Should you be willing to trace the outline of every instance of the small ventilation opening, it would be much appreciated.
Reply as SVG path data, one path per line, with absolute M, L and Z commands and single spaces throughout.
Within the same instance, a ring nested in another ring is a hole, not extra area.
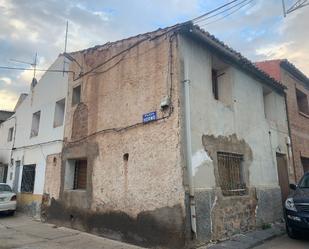
M 126 161 L 128 161 L 129 157 L 129 153 L 125 153 L 123 156 L 123 160 Z

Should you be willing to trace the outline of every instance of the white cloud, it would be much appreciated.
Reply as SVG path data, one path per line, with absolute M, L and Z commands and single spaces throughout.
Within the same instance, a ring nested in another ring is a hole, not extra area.
M 0 81 L 4 82 L 6 85 L 10 85 L 12 82 L 12 80 L 10 78 L 6 77 L 0 77 Z
M 18 95 L 14 92 L 11 92 L 4 89 L 5 90 L 0 90 L 0 110 L 12 110 L 14 107 L 18 99 Z
M 39 68 L 47 68 L 64 49 L 65 22 L 69 20 L 68 51 L 73 51 L 138 34 L 184 21 L 197 16 L 216 6 L 228 2 L 224 0 L 213 1 L 207 0 L 132 0 L 128 1 L 116 0 L 106 0 L 102 1 L 92 0 L 48 0 L 42 1 L 22 0 L 0 0 L 0 23 L 6 25 L 0 25 L 0 60 L 2 65 L 17 66 L 10 61 L 11 58 L 27 61 L 31 61 L 35 53 L 38 52 L 39 58 Z M 308 19 L 309 7 L 293 12 L 284 20 L 282 16 L 282 9 L 277 0 L 255 0 L 247 7 L 228 17 L 210 25 L 205 26 L 206 29 L 243 54 L 253 60 L 257 60 L 284 57 L 289 59 L 305 73 L 309 74 L 309 44 L 307 40 L 309 36 Z M 32 71 L 21 72 L 17 71 L 0 70 L 0 78 L 8 78 L 12 80 L 9 85 L 4 80 L 0 87 L 5 87 L 9 94 L 27 92 L 32 78 Z

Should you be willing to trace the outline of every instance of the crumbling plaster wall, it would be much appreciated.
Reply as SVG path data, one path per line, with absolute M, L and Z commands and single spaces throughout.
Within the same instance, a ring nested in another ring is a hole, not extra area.
M 60 198 L 52 200 L 48 213 L 48 218 L 58 223 L 95 233 L 141 244 L 154 245 L 161 244 L 179 248 L 184 243 L 185 195 L 183 184 L 183 163 L 180 146 L 179 97 L 179 68 L 177 52 L 177 40 L 174 38 L 170 47 L 169 36 L 164 35 L 144 42 L 112 60 L 92 73 L 77 80 L 71 78 L 69 82 L 68 106 L 65 128 L 65 144 L 62 155 L 62 183 Z M 74 54 L 85 72 L 131 46 L 147 36 L 142 36 L 122 41 Z M 88 158 L 87 190 L 67 190 L 63 188 L 66 160 L 74 158 Z M 72 88 L 81 83 L 81 103 L 76 106 L 71 106 Z M 80 118 L 84 123 L 84 118 L 80 111 L 79 105 L 87 107 L 87 125 L 78 126 L 78 132 L 74 131 L 75 123 Z M 156 110 L 159 120 L 146 124 L 142 124 L 142 115 Z M 171 94 L 172 98 L 171 107 L 161 111 L 160 103 L 163 98 Z M 129 153 L 128 161 L 124 162 L 124 153 Z M 73 64 L 71 69 L 78 72 L 79 68 Z
M 211 73 L 212 60 L 216 55 L 206 48 L 199 42 L 183 36 L 180 42 L 181 58 L 183 65 L 183 80 L 188 80 L 190 85 L 191 120 L 193 179 L 197 211 L 198 239 L 202 241 L 227 237 L 234 233 L 249 230 L 263 223 L 271 222 L 280 218 L 281 202 L 280 189 L 278 183 L 276 160 L 276 152 L 287 153 L 285 138 L 288 134 L 287 122 L 285 112 L 284 97 L 274 92 L 274 99 L 273 112 L 277 114 L 273 120 L 266 120 L 264 113 L 263 98 L 263 85 L 255 79 L 231 65 L 226 70 L 226 74 L 230 77 L 232 104 L 227 105 L 219 100 L 214 99 L 212 92 Z M 216 152 L 224 151 L 244 154 L 246 161 L 248 196 L 223 197 L 218 181 L 216 157 Z M 271 210 L 277 210 L 276 214 Z M 225 142 L 220 144 L 220 140 Z

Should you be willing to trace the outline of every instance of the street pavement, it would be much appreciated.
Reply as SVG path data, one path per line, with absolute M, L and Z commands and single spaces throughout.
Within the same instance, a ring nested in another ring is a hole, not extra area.
M 36 221 L 28 217 L 17 213 L 16 215 L 12 217 L 0 214 L 0 249 L 78 249 L 141 249 L 143 248 L 115 241 L 74 230 L 62 227 L 57 227 L 53 225 L 39 222 L 41 221 Z
M 278 237 L 272 240 L 268 241 L 261 245 L 257 247 L 254 247 L 254 249 L 308 249 L 309 247 L 309 235 L 308 238 L 304 238 L 296 240 L 290 239 L 287 235 L 283 235 L 285 236 Z

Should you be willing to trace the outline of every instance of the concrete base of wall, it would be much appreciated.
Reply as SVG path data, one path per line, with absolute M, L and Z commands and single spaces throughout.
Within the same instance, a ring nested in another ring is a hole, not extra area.
M 30 216 L 36 217 L 40 217 L 41 208 L 42 200 L 42 195 L 33 194 L 27 193 L 18 193 L 17 196 L 17 210 L 22 212 Z
M 65 202 L 53 199 L 49 201 L 50 205 L 48 206 L 43 205 L 43 211 L 45 215 L 44 219 L 47 221 L 55 224 L 72 228 L 102 236 L 139 245 L 148 247 L 161 246 L 172 248 L 182 248 L 185 244 L 185 233 L 183 211 L 181 206 L 166 207 L 150 211 L 144 211 L 138 214 L 137 217 L 132 217 L 124 212 L 118 211 L 108 211 L 98 210 L 94 211 L 89 208 L 85 209 L 76 207 L 71 207 Z
M 259 227 L 263 225 L 277 221 L 283 218 L 283 207 L 281 197 L 281 191 L 279 187 L 277 188 L 258 188 L 256 189 L 257 201 L 258 199 L 256 214 L 256 225 Z
M 281 219 L 282 217 L 282 205 L 280 188 L 251 188 L 246 196 L 238 196 L 228 197 L 222 196 L 220 189 L 196 190 L 195 193 L 196 208 L 197 224 L 197 243 L 204 243 L 213 240 L 217 240 L 230 237 L 235 234 L 253 230 L 265 224 L 272 223 Z

